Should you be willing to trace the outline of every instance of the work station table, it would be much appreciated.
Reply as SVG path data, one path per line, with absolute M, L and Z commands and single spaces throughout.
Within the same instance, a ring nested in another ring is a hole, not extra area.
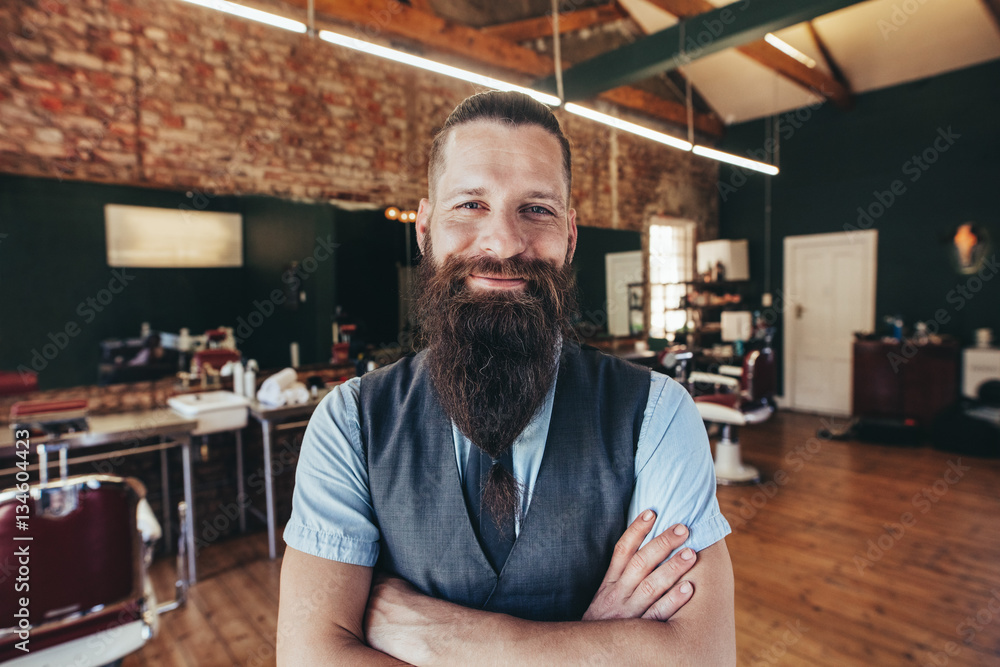
M 252 399 L 248 410 L 250 416 L 260 424 L 262 431 L 262 439 L 265 485 L 265 507 L 268 538 L 268 552 L 271 559 L 276 558 L 276 533 L 272 462 L 273 440 L 275 433 L 305 427 L 315 409 L 331 389 L 324 389 L 304 403 L 280 406 L 271 406 Z M 239 477 L 239 488 L 243 486 L 242 448 L 238 449 L 237 473 Z M 240 498 L 241 526 L 245 523 L 244 508 L 245 504 Z
M 76 464 L 99 461 L 160 451 L 161 456 L 161 475 L 164 496 L 163 507 L 165 536 L 169 542 L 170 517 L 169 487 L 166 462 L 166 450 L 180 446 L 182 455 L 184 497 L 191 526 L 195 525 L 195 508 L 193 494 L 191 450 L 191 433 L 197 426 L 197 420 L 186 418 L 166 408 L 101 415 L 88 416 L 88 430 L 55 435 L 31 436 L 28 440 L 33 451 L 38 457 L 38 462 L 28 466 L 28 470 L 38 470 L 40 482 L 46 483 L 50 467 L 59 466 L 61 475 L 66 476 L 70 461 Z M 13 460 L 17 455 L 17 440 L 14 430 L 4 426 L 0 431 L 0 460 Z M 196 561 L 193 529 L 186 533 L 187 564 L 191 584 L 196 581 Z M 126 448 L 87 454 L 88 449 L 102 446 L 131 443 Z M 20 471 L 20 466 L 0 469 L 0 479 Z M 159 437 L 160 443 L 145 445 L 140 443 Z M 57 461 L 48 460 L 51 453 L 57 453 Z

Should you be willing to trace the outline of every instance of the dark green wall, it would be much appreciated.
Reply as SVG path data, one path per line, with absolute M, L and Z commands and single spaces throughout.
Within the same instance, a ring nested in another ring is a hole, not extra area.
M 410 234 L 409 259 L 413 264 L 418 254 L 413 226 L 386 220 L 381 211 L 347 212 L 326 204 L 308 204 L 258 196 L 202 197 L 180 192 L 0 175 L 0 370 L 39 367 L 42 389 L 95 383 L 100 340 L 138 336 L 143 321 L 155 330 L 173 332 L 187 326 L 194 334 L 219 326 L 232 326 L 246 358 L 256 358 L 264 369 L 288 365 L 290 342 L 299 342 L 301 363 L 323 362 L 330 358 L 331 325 L 336 306 L 341 305 L 346 319 L 363 325 L 358 337 L 375 346 L 396 344 L 399 332 L 397 266 L 407 263 L 406 234 Z M 109 203 L 175 208 L 179 206 L 242 213 L 244 222 L 244 267 L 229 269 L 112 269 L 106 264 L 104 205 Z M 604 311 L 604 253 L 640 249 L 639 233 L 583 228 L 574 265 L 578 271 L 583 313 Z M 106 288 L 118 270 L 127 283 L 113 296 Z M 102 295 L 111 299 L 106 306 L 88 304 Z M 56 351 L 53 360 L 41 356 Z M 65 335 L 67 324 L 74 335 Z
M 607 331 L 606 294 L 606 271 L 605 256 L 609 253 L 633 251 L 641 250 L 641 235 L 634 231 L 608 229 L 579 226 L 577 247 L 573 262 L 577 277 L 582 321 L 594 325 L 597 330 Z
M 194 200 L 188 193 L 0 175 L 0 369 L 11 370 L 32 366 L 33 354 L 54 341 L 66 344 L 52 360 L 35 357 L 36 365 L 46 364 L 39 377 L 43 389 L 94 383 L 101 339 L 137 336 L 142 322 L 149 322 L 154 330 L 177 332 L 183 326 L 196 333 L 222 325 L 235 327 L 246 357 L 257 358 L 264 369 L 289 364 L 289 343 L 298 340 L 302 364 L 328 360 L 330 353 L 330 327 L 335 301 L 335 216 L 343 214 L 331 205 L 295 203 L 268 197 L 217 197 Z M 106 264 L 103 206 L 113 203 L 175 208 L 181 206 L 242 213 L 244 220 L 244 267 L 231 269 L 126 269 L 123 273 L 127 283 L 99 313 L 86 301 L 98 297 L 115 274 Z M 383 295 L 369 292 L 363 282 L 354 288 L 377 302 Z M 305 302 L 296 301 L 298 290 L 305 291 Z M 64 336 L 67 324 L 77 335 Z M 289 272 L 297 261 L 298 271 Z
M 896 181 L 894 200 L 872 223 L 863 222 L 878 230 L 877 318 L 899 313 L 909 327 L 916 321 L 932 319 L 938 309 L 945 309 L 951 319 L 940 330 L 955 335 L 965 344 L 971 344 L 975 328 L 992 327 L 1000 336 L 1000 276 L 981 283 L 957 274 L 950 263 L 945 240 L 958 224 L 971 221 L 984 225 L 992 235 L 994 254 L 1000 244 L 1000 209 L 997 196 L 1000 174 L 1000 61 L 859 96 L 855 108 L 845 112 L 829 105 L 782 115 L 780 154 L 781 173 L 772 179 L 771 291 L 776 292 L 782 286 L 783 238 L 790 235 L 836 232 L 859 228 L 859 207 L 876 213 Z M 761 286 L 764 273 L 764 176 L 752 174 L 744 179 L 737 170 L 723 165 L 720 175 L 720 235 L 724 238 L 749 238 L 752 277 Z M 729 128 L 722 148 L 741 155 L 765 147 L 765 123 L 759 120 Z M 935 161 L 922 170 L 912 158 L 925 154 Z M 971 299 L 962 298 L 957 288 L 981 288 Z

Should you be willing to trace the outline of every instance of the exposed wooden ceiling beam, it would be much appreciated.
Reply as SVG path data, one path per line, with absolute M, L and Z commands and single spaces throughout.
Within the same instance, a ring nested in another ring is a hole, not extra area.
M 399 3 L 382 0 L 315 0 L 315 10 L 337 20 L 351 24 L 367 25 L 374 22 L 383 35 L 407 39 L 444 53 L 458 55 L 473 61 L 501 67 L 519 74 L 535 78 L 552 75 L 554 66 L 552 60 L 534 51 L 494 36 L 483 34 L 480 30 L 445 20 Z M 600 97 L 614 101 L 621 106 L 673 123 L 686 124 L 686 111 L 683 105 L 637 91 L 631 93 L 627 91 L 605 91 Z M 717 137 L 723 133 L 724 126 L 717 117 L 701 114 L 695 114 L 695 128 Z M 309 0 L 286 0 L 293 5 L 305 8 Z M 378 17 L 388 17 L 383 21 L 377 21 Z
M 857 3 L 863 0 L 771 0 L 766 3 L 736 3 L 697 15 L 678 24 L 569 68 L 563 75 L 563 89 L 568 100 L 593 97 L 603 91 L 622 86 L 683 65 L 692 60 L 762 39 L 766 34 Z M 537 83 L 547 91 L 555 88 L 553 76 Z
M 799 85 L 829 100 L 841 108 L 850 108 L 853 104 L 851 91 L 843 82 L 815 68 L 811 68 L 762 40 L 758 40 L 737 47 L 736 50 Z M 683 20 L 714 10 L 715 6 L 706 0 L 647 0 L 652 4 Z
M 543 37 L 551 37 L 553 32 L 553 23 L 551 14 L 539 17 L 490 26 L 481 29 L 482 33 L 515 42 L 521 42 Z M 560 33 L 571 32 L 624 18 L 626 14 L 615 1 L 601 6 L 560 13 L 559 18 Z
M 813 20 L 806 23 L 811 36 L 824 59 L 833 79 L 844 86 L 850 92 L 851 87 L 849 82 L 843 71 L 829 49 L 825 41 L 816 29 Z M 850 100 L 853 102 L 853 93 Z
M 988 12 L 991 16 L 999 32 L 1000 30 L 1000 0 L 982 0 Z
M 434 13 L 434 11 L 430 4 L 429 0 L 409 0 L 410 6 L 417 10 L 432 14 Z
M 379 34 L 407 39 L 444 53 L 457 55 L 531 76 L 546 76 L 552 74 L 553 66 L 551 59 L 531 50 L 499 38 L 484 34 L 480 31 L 407 6 L 391 0 L 315 0 L 314 5 L 317 12 L 350 24 L 371 25 Z M 287 0 L 291 5 L 306 8 L 309 0 Z
M 644 113 L 668 121 L 685 128 L 687 127 L 687 110 L 684 105 L 662 98 L 637 88 L 626 86 L 600 93 L 599 98 L 613 103 L 619 106 Z M 720 118 L 715 115 L 695 112 L 693 120 L 694 128 L 703 133 L 717 137 L 724 134 L 725 127 Z

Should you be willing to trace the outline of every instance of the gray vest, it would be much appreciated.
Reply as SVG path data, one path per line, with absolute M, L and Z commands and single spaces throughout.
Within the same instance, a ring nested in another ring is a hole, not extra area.
M 362 377 L 359 410 L 373 506 L 381 535 L 378 568 L 407 580 L 425 594 L 465 606 L 504 613 L 532 620 L 579 620 L 595 594 L 608 567 L 615 544 L 625 529 L 634 480 L 634 455 L 650 385 L 649 370 L 574 344 L 566 344 L 562 352 L 546 446 L 530 504 L 508 559 L 498 576 L 478 544 L 467 510 L 458 471 L 451 426 L 432 388 L 425 351 Z

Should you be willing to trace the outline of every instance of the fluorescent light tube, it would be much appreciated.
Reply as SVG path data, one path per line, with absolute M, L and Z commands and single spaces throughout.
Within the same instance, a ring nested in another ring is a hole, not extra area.
M 816 68 L 816 62 L 811 58 L 786 42 L 782 40 L 772 33 L 765 34 L 765 41 L 786 54 L 790 56 L 809 68 Z
M 305 33 L 307 29 L 304 23 L 266 12 L 248 7 L 224 0 L 182 0 L 188 3 L 224 12 L 233 15 L 267 24 L 276 27 L 299 33 Z
M 692 149 L 692 144 L 684 140 L 625 121 L 590 109 L 573 103 L 567 103 L 564 107 L 566 111 L 616 128 L 687 152 Z
M 451 66 L 371 43 L 326 30 L 320 30 L 319 37 L 327 42 L 447 76 L 448 76 L 493 89 L 520 92 L 528 95 L 541 102 L 550 106 L 559 106 L 561 101 L 558 97 Z
M 753 170 L 769 175 L 776 175 L 780 172 L 776 166 L 748 159 L 699 145 L 695 145 L 693 149 L 694 154 L 719 161 Z

